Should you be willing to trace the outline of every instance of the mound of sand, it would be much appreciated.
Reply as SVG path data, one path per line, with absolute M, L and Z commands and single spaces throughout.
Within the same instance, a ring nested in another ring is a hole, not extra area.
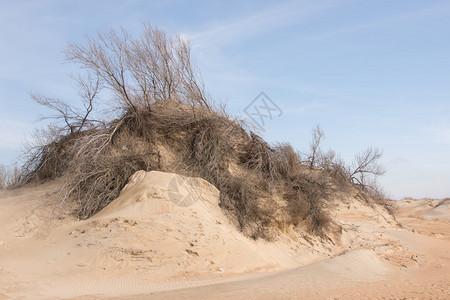
M 431 199 L 404 199 L 400 201 L 392 201 L 393 206 L 396 207 L 397 215 L 401 217 L 420 218 L 431 220 L 450 220 L 450 199 L 439 200 Z
M 432 209 L 437 205 L 439 201 L 431 199 L 413 199 L 408 198 L 398 201 L 392 201 L 393 206 L 395 207 L 398 215 L 404 217 L 416 217 L 423 213 L 428 211 Z
M 164 290 L 194 285 L 243 274 L 284 269 L 309 263 L 321 259 L 326 251 L 325 246 L 314 249 L 304 241 L 305 246 L 295 245 L 287 238 L 271 243 L 249 239 L 240 233 L 219 208 L 219 191 L 203 179 L 183 177 L 179 175 L 154 171 L 150 172 L 139 171 L 132 176 L 118 198 L 89 220 L 81 221 L 70 219 L 59 222 L 50 217 L 55 203 L 48 199 L 44 191 L 48 186 L 20 191 L 18 197 L 7 193 L 1 202 L 3 212 L 15 210 L 17 214 L 2 214 L 2 222 L 8 220 L 13 224 L 9 230 L 15 230 L 21 234 L 9 236 L 7 231 L 1 231 L 0 260 L 1 274 L 9 274 L 1 284 L 15 286 L 20 282 L 23 286 L 19 292 L 37 297 L 72 297 L 96 294 L 100 291 L 106 295 L 123 295 Z M 20 289 L 10 288 L 8 295 L 17 296 Z M 26 203 L 17 205 L 23 199 L 27 199 Z M 300 251 L 305 253 L 299 258 Z
M 196 205 L 195 210 L 199 213 L 206 205 L 210 213 L 215 214 L 217 218 L 222 218 L 221 212 L 218 208 L 219 191 L 213 186 L 206 181 L 200 178 L 192 178 L 170 173 L 154 171 L 151 172 L 137 171 L 130 179 L 128 183 L 123 189 L 119 197 L 107 206 L 92 219 L 119 217 L 142 218 L 171 212 L 176 207 L 188 207 Z
M 37 299 L 86 297 L 91 298 L 114 297 L 133 299 L 151 297 L 168 299 L 181 298 L 315 298 L 354 298 L 386 292 L 384 287 L 389 287 L 393 298 L 405 295 L 416 296 L 415 292 L 420 290 L 425 296 L 442 295 L 449 278 L 449 252 L 441 249 L 449 249 L 448 223 L 433 222 L 432 233 L 428 223 L 415 230 L 400 228 L 381 206 L 371 205 L 357 198 L 337 199 L 327 206 L 338 230 L 333 237 L 320 239 L 307 234 L 299 228 L 288 228 L 275 242 L 255 241 L 244 236 L 223 212 L 219 205 L 219 191 L 203 179 L 185 177 L 168 173 L 139 171 L 132 176 L 118 198 L 90 219 L 81 221 L 71 216 L 70 211 L 65 215 L 61 213 L 56 195 L 53 191 L 59 184 L 53 183 L 11 191 L 0 190 L 0 299 L 14 298 Z M 448 203 L 443 203 L 434 209 L 436 213 L 448 208 Z M 415 225 L 428 220 L 415 219 Z
M 440 202 L 433 208 L 421 214 L 420 213 L 420 217 L 425 219 L 432 220 L 450 220 L 450 199 L 447 199 Z

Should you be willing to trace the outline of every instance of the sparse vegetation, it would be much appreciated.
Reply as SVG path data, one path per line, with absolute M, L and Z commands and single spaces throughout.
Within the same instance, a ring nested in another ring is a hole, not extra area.
M 362 191 L 377 199 L 381 199 L 385 198 L 384 193 L 377 183 L 377 177 L 382 175 L 386 172 L 380 162 L 382 155 L 382 151 L 376 148 L 370 147 L 363 151 L 357 154 L 351 164 L 349 165 L 337 155 L 335 151 L 331 150 L 322 153 L 321 144 L 325 136 L 324 132 L 319 125 L 312 129 L 312 139 L 310 145 L 310 151 L 305 162 L 309 166 L 311 171 L 314 168 L 319 168 L 323 170 L 327 170 L 335 179 L 344 178 L 352 183 L 356 187 Z
M 312 131 L 312 139 L 310 145 L 310 154 L 308 158 L 308 162 L 311 171 L 317 164 L 318 158 L 321 157 L 321 153 L 320 146 L 321 143 L 324 138 L 324 133 L 322 129 L 321 129 L 319 125 L 317 125 Z
M 191 61 L 189 43 L 179 36 L 172 37 L 157 28 L 146 25 L 140 38 L 133 40 L 123 28 L 119 33 L 114 31 L 88 40 L 85 46 L 69 45 L 65 53 L 68 61 L 78 63 L 85 73 L 76 78 L 83 108 L 77 109 L 60 100 L 33 94 L 32 99 L 56 112 L 43 140 L 29 149 L 20 177 L 22 183 L 34 181 L 40 182 L 58 177 L 65 178 L 62 190 L 63 201 L 77 201 L 79 218 L 89 218 L 116 198 L 132 174 L 139 170 L 160 170 L 202 177 L 216 186 L 221 192 L 220 205 L 242 231 L 253 238 L 271 239 L 274 229 L 288 227 L 301 227 L 316 235 L 324 235 L 331 220 L 323 208 L 324 203 L 337 185 L 351 186 L 350 182 L 366 187 L 365 175 L 371 172 L 375 175 L 380 173 L 375 167 L 381 153 L 374 151 L 357 158 L 358 167 L 352 172 L 338 160 L 332 152 L 322 155 L 319 147 L 324 133 L 318 126 L 313 132 L 312 153 L 307 164 L 303 163 L 299 154 L 288 144 L 270 145 L 249 129 L 243 121 L 232 117 L 208 99 L 199 75 Z M 117 108 L 112 119 L 102 119 L 96 108 L 97 99 L 104 89 L 113 94 L 111 100 Z
M 372 191 L 377 191 L 375 179 L 376 176 L 384 175 L 385 171 L 379 161 L 382 156 L 382 151 L 378 149 L 370 147 L 364 151 L 356 155 L 353 165 L 353 168 L 348 170 L 348 176 L 351 181 L 357 186 L 361 189 L 365 191 L 369 190 Z
M 20 175 L 19 174 L 19 168 L 16 166 L 12 167 L 10 166 L 0 165 L 0 189 L 5 189 L 11 187 L 13 187 L 18 184 Z

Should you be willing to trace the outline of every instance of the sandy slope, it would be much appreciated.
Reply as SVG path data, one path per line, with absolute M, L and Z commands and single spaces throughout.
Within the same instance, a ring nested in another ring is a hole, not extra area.
M 371 207 L 356 199 L 342 197 L 329 205 L 330 212 L 342 228 L 340 238 L 326 241 L 288 230 L 275 242 L 254 241 L 241 235 L 218 207 L 218 191 L 204 180 L 159 172 L 138 172 L 132 178 L 119 197 L 94 217 L 85 221 L 79 221 L 67 214 L 63 219 L 53 190 L 56 184 L 25 188 L 15 191 L 0 191 L 0 298 L 46 299 L 51 298 L 94 298 L 113 297 L 133 299 L 216 298 L 266 299 L 325 298 L 353 299 L 362 297 L 382 298 L 450 298 L 448 284 L 450 280 L 450 229 L 448 204 L 431 201 L 398 203 L 398 221 L 406 226 L 401 226 L 380 207 Z
M 429 210 L 419 215 L 420 218 L 428 219 L 429 220 L 450 220 L 450 213 L 449 215 L 450 207 L 450 199 L 445 199 L 447 200 L 441 201 L 436 205 L 436 206 Z

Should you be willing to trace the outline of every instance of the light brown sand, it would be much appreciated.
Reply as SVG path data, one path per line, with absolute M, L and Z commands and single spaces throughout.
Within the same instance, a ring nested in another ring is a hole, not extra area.
M 218 191 L 205 181 L 161 172 L 140 173 L 135 175 L 120 197 L 90 220 L 79 221 L 67 214 L 63 219 L 54 193 L 55 183 L 12 191 L 0 191 L 0 299 L 102 298 L 135 299 L 303 299 L 307 298 L 332 299 L 384 298 L 448 299 L 450 276 L 450 236 L 449 207 L 432 201 L 398 203 L 397 223 L 381 208 L 368 206 L 353 198 L 339 199 L 329 205 L 330 213 L 343 228 L 341 238 L 331 242 L 305 235 L 289 229 L 275 242 L 254 241 L 243 236 L 228 219 L 218 206 Z

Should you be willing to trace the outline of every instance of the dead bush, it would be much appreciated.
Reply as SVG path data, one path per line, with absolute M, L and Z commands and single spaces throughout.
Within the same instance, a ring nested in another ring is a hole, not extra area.
M 301 161 L 300 155 L 296 152 L 290 144 L 286 143 L 282 143 L 275 146 L 275 153 L 274 157 L 275 159 L 276 171 L 279 177 L 279 178 L 286 179 L 290 178 L 296 174 L 302 166 Z
M 17 185 L 19 181 L 20 176 L 20 172 L 18 167 L 16 166 L 18 165 L 12 166 L 10 166 L 0 165 L 0 189 L 5 189 L 13 187 Z
M 76 109 L 59 100 L 34 95 L 34 100 L 56 112 L 53 123 L 45 133 L 47 137 L 29 149 L 23 168 L 22 184 L 35 180 L 40 182 L 58 177 L 65 178 L 62 193 L 64 201 L 72 201 L 78 203 L 78 214 L 80 218 L 88 218 L 96 213 L 117 197 L 131 175 L 138 170 L 158 170 L 202 177 L 217 187 L 220 192 L 220 205 L 227 214 L 246 235 L 255 238 L 271 239 L 279 226 L 276 222 L 286 222 L 318 235 L 325 235 L 331 221 L 323 209 L 324 201 L 329 198 L 337 179 L 328 170 L 336 170 L 334 156 L 321 161 L 320 142 L 324 134 L 318 126 L 311 145 L 313 153 L 307 164 L 303 164 L 299 154 L 288 144 L 270 145 L 250 130 L 243 121 L 234 118 L 208 100 L 198 74 L 191 62 L 189 44 L 179 36 L 171 37 L 156 28 L 146 26 L 140 39 L 132 39 L 123 29 L 119 34 L 113 31 L 89 40 L 85 46 L 70 45 L 66 51 L 67 59 L 80 64 L 87 73 L 80 81 L 82 109 Z M 96 99 L 103 88 L 113 92 L 112 102 L 118 107 L 112 120 L 96 118 Z
M 288 204 L 288 212 L 291 218 L 292 225 L 304 225 L 311 233 L 322 235 L 329 222 L 331 221 L 322 208 L 324 200 L 328 199 L 331 191 L 330 183 L 330 178 L 326 176 L 320 171 L 313 173 L 302 171 L 291 177 L 287 191 L 284 196 Z
M 245 151 L 242 155 L 241 160 L 250 171 L 260 180 L 266 180 L 268 177 L 272 183 L 276 178 L 274 162 L 274 150 L 259 136 L 252 132 L 250 134 L 250 139 L 246 146 Z
M 173 103 L 154 103 L 146 110 L 126 113 L 119 119 L 111 121 L 103 128 L 90 129 L 69 135 L 40 149 L 40 160 L 36 168 L 27 178 L 40 178 L 40 180 L 61 176 L 66 178 L 63 191 L 65 201 L 77 201 L 79 218 L 88 218 L 100 210 L 117 197 L 131 175 L 138 170 L 158 170 L 182 173 L 186 175 L 200 176 L 215 185 L 220 191 L 220 205 L 244 233 L 254 238 L 271 239 L 274 235 L 274 215 L 282 211 L 294 226 L 301 226 L 318 235 L 327 224 L 325 214 L 321 208 L 321 202 L 327 187 L 316 182 L 318 178 L 309 177 L 301 172 L 309 172 L 307 167 L 301 165 L 299 156 L 288 143 L 271 147 L 258 136 L 245 130 L 241 123 L 220 111 L 213 111 L 207 108 Z M 160 162 L 164 155 L 158 146 L 163 144 L 172 150 L 179 159 L 179 164 L 162 167 Z M 241 173 L 233 173 L 230 169 L 230 163 L 237 158 L 241 169 Z M 273 200 L 274 196 L 280 194 L 286 194 L 285 204 Z
M 203 84 L 194 65 L 192 64 L 190 54 L 191 48 L 189 42 L 179 35 L 169 36 L 164 31 L 150 25 L 144 25 L 143 32 L 139 38 L 132 39 L 124 28 L 119 31 L 112 30 L 105 34 L 98 34 L 97 38 L 89 38 L 86 45 L 69 44 L 65 51 L 67 61 L 77 63 L 87 70 L 92 77 L 99 81 L 100 85 L 105 87 L 114 93 L 120 106 L 128 110 L 135 111 L 148 108 L 150 104 L 160 101 L 169 101 L 207 107 L 209 106 L 205 93 Z
M 321 150 L 320 147 L 325 135 L 324 132 L 318 124 L 317 126 L 313 128 L 312 133 L 312 139 L 310 143 L 310 153 L 308 157 L 308 163 L 311 170 L 317 165 L 318 158 L 319 158 L 321 154 Z

